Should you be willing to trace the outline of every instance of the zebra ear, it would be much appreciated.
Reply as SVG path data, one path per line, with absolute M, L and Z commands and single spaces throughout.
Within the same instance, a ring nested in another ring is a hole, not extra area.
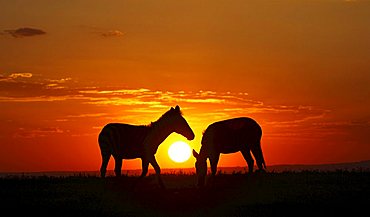
M 175 108 L 176 111 L 180 111 L 180 108 L 177 104 Z
M 193 152 L 192 152 L 194 157 L 197 159 L 199 156 L 199 155 L 193 148 Z

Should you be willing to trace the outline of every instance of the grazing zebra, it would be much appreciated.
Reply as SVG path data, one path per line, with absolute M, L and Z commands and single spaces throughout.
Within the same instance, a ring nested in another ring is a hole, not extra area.
M 102 158 L 101 173 L 101 177 L 105 177 L 106 173 L 106 170 L 111 154 L 115 160 L 115 169 L 114 169 L 116 176 L 121 176 L 122 159 L 130 159 L 141 158 L 142 162 L 142 172 L 140 178 L 141 178 L 147 175 L 149 163 L 154 167 L 159 183 L 163 187 L 163 183 L 160 177 L 160 168 L 154 156 L 159 146 L 171 133 L 175 132 L 184 136 L 189 140 L 193 140 L 195 136 L 192 130 L 182 115 L 179 105 L 174 108 L 172 106 L 171 109 L 165 113 L 156 121 L 147 126 L 141 125 L 134 125 L 119 123 L 110 123 L 105 126 L 100 133 L 98 139 Z
M 199 154 L 193 149 L 193 155 L 196 159 L 195 168 L 196 166 L 196 172 L 198 176 L 198 186 L 204 186 L 205 178 L 207 171 L 207 158 L 209 158 L 211 167 L 212 176 L 215 176 L 219 159 L 220 153 L 228 154 L 229 153 L 234 153 L 240 151 L 245 159 L 248 165 L 249 172 L 253 172 L 254 161 L 251 155 L 250 151 L 252 152 L 256 160 L 259 170 L 263 171 L 266 167 L 262 151 L 260 142 L 262 134 L 262 129 L 255 120 L 245 117 L 230 119 L 216 122 L 208 126 L 203 135 L 201 143 L 202 145 Z

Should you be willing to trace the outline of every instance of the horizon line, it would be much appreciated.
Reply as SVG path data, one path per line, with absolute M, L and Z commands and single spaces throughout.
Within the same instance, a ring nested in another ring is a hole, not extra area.
M 342 165 L 343 166 L 347 165 L 360 164 L 369 164 L 368 166 L 370 170 L 370 159 L 367 160 L 354 161 L 342 162 L 335 163 L 313 164 L 277 164 L 267 165 L 267 168 L 280 167 L 311 167 L 334 166 L 338 166 Z M 95 170 L 55 170 L 33 171 L 0 171 L 0 174 L 17 174 L 42 173 L 79 173 L 84 172 L 82 173 L 87 173 L 99 172 L 99 169 Z M 195 168 L 193 167 L 185 167 L 183 168 L 179 167 L 175 167 L 173 168 L 161 168 L 161 170 L 195 170 Z M 222 171 L 222 168 L 226 169 L 241 168 L 245 169 L 248 167 L 246 166 L 228 166 L 224 167 L 218 167 L 218 171 Z M 122 171 L 141 171 L 141 167 L 136 169 L 122 169 Z M 149 171 L 154 171 L 154 169 L 149 167 Z M 209 165 L 206 169 L 210 169 Z M 113 169 L 111 170 L 106 170 L 109 171 L 113 171 Z

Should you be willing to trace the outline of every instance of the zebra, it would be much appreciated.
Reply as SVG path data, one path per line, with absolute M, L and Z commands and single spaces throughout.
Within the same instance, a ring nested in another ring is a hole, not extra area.
M 174 108 L 172 107 L 166 112 L 156 121 L 148 125 L 134 125 L 122 123 L 108 123 L 101 131 L 98 137 L 98 141 L 102 158 L 102 162 L 100 170 L 101 177 L 104 178 L 106 174 L 106 170 L 111 154 L 115 161 L 115 167 L 114 172 L 117 177 L 121 176 L 122 163 L 123 159 L 132 159 L 141 158 L 142 164 L 142 171 L 140 178 L 145 177 L 148 171 L 149 162 L 152 165 L 156 173 L 160 186 L 164 187 L 160 174 L 160 168 L 156 160 L 155 155 L 159 146 L 170 134 L 174 132 L 184 136 L 189 140 L 193 140 L 196 136 L 183 116 L 178 105 Z
M 250 174 L 253 170 L 254 162 L 250 152 L 252 152 L 257 162 L 257 165 L 260 171 L 264 171 L 266 168 L 265 162 L 262 151 L 260 142 L 262 135 L 262 129 L 256 121 L 247 117 L 241 117 L 215 122 L 208 126 L 203 135 L 201 143 L 202 145 L 199 154 L 193 149 L 193 155 L 196 159 L 195 167 L 198 178 L 198 186 L 202 187 L 204 184 L 207 171 L 207 157 L 210 161 L 212 178 L 214 177 L 217 171 L 217 166 L 219 159 L 220 153 L 226 154 L 241 151 L 241 152 L 247 163 Z

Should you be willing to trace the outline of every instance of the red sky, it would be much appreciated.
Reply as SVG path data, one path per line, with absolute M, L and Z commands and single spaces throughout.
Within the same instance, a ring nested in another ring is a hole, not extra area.
M 156 120 L 172 106 L 180 105 L 188 122 L 196 134 L 196 139 L 188 144 L 199 151 L 202 132 L 212 122 L 234 117 L 246 116 L 254 118 L 263 127 L 263 139 L 262 146 L 267 164 L 326 163 L 365 160 L 370 159 L 370 60 L 370 1 L 321 0 L 315 1 L 195 1 L 90 1 L 84 0 L 51 2 L 46 0 L 24 1 L 0 1 L 0 172 L 25 171 L 99 170 L 100 158 L 97 136 L 102 126 L 110 122 L 146 124 Z M 167 155 L 167 149 L 172 142 L 186 139 L 173 133 L 160 147 L 156 156 L 161 167 L 193 167 L 194 159 L 178 164 L 171 161 Z M 240 153 L 222 155 L 219 166 L 246 166 Z M 140 168 L 140 160 L 124 161 L 123 169 Z

